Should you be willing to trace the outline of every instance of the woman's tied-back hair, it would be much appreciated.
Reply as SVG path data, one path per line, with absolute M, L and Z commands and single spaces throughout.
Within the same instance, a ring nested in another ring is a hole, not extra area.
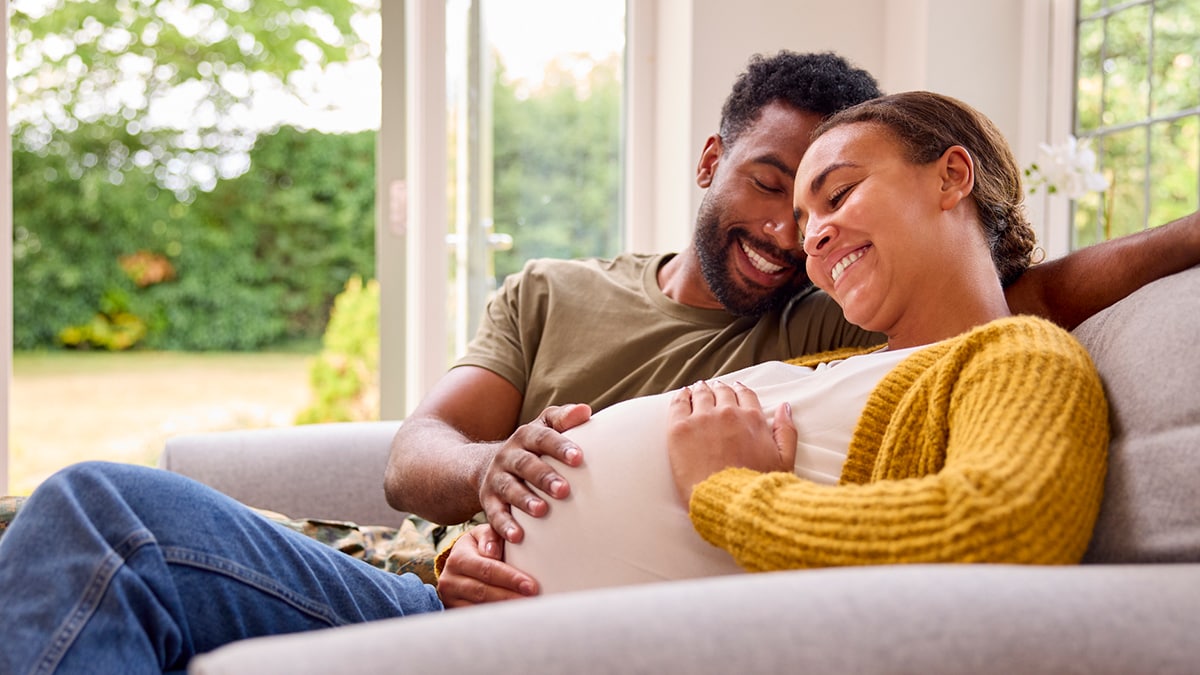
M 824 117 L 882 94 L 876 81 L 867 71 L 853 67 L 843 58 L 832 52 L 814 53 L 799 53 L 783 50 L 770 58 L 759 54 L 751 58 L 746 69 L 737 79 L 722 108 L 719 134 L 725 146 L 732 146 L 743 132 L 759 119 L 762 109 L 769 104 L 778 101 L 800 110 L 815 113 Z
M 868 101 L 833 115 L 814 130 L 814 139 L 835 127 L 858 122 L 876 123 L 887 127 L 906 150 L 907 160 L 915 164 L 927 164 L 938 159 L 952 146 L 962 146 L 969 152 L 974 164 L 974 187 L 972 193 L 1001 283 L 1006 286 L 1017 280 L 1030 264 L 1035 244 L 1035 234 L 1025 215 L 1021 173 L 1008 143 L 992 121 L 969 105 L 951 97 L 924 91 L 914 91 L 895 94 Z

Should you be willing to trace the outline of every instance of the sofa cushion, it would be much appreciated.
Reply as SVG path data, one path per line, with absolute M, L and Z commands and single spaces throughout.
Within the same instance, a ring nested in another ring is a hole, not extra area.
M 1100 372 L 1110 404 L 1112 435 L 1105 495 L 1095 532 L 1084 561 L 1093 563 L 1200 562 L 1200 497 L 1194 487 L 1200 482 L 1200 360 L 1192 345 L 1200 331 L 1200 266 L 1150 284 L 1080 325 L 1074 333 L 1090 352 Z

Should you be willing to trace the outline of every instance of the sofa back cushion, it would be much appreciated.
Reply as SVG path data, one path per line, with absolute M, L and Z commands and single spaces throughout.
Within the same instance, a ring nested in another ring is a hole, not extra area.
M 1074 334 L 1090 351 L 1102 378 L 1110 407 L 1112 433 L 1105 496 L 1085 563 L 1200 562 L 1200 437 L 1200 355 L 1194 344 L 1200 333 L 1200 265 L 1148 285 L 1079 326 Z

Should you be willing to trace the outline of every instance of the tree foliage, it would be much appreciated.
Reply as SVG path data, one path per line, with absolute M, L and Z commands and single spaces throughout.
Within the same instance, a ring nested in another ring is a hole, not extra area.
M 148 174 L 132 171 L 120 186 L 112 186 L 103 170 L 87 170 L 75 179 L 66 171 L 67 158 L 14 149 L 14 343 L 18 349 L 58 346 L 64 330 L 91 325 L 102 315 L 111 323 L 122 313 L 137 316 L 146 326 L 144 346 L 186 350 L 250 350 L 320 335 L 334 296 L 353 275 L 374 275 L 374 132 L 328 134 L 285 127 L 260 137 L 249 155 L 254 169 L 187 203 L 159 188 Z M 171 272 L 146 285 L 146 272 L 128 261 L 166 261 Z
M 617 60 L 592 64 L 585 80 L 577 81 L 566 62 L 549 71 L 544 86 L 523 97 L 515 85 L 505 80 L 503 68 L 497 68 L 493 92 L 494 140 L 493 215 L 496 231 L 513 235 L 514 247 L 495 256 L 496 275 L 501 278 L 519 270 L 526 259 L 541 257 L 573 258 L 612 255 L 619 249 L 620 124 L 619 120 L 621 87 Z
M 1104 195 L 1090 195 L 1076 203 L 1074 244 L 1078 247 L 1164 223 L 1200 208 L 1200 108 L 1200 0 L 1158 0 L 1107 7 L 1098 0 L 1080 2 L 1075 133 L 1079 136 L 1094 136 L 1102 170 L 1109 178 L 1111 187 Z
M 354 28 L 368 0 L 14 0 L 10 18 L 13 52 L 10 62 L 13 134 L 17 147 L 69 157 L 68 170 L 78 177 L 82 170 L 98 166 L 107 169 L 114 183 L 118 175 L 137 168 L 150 170 L 160 185 L 187 194 L 196 184 L 211 188 L 222 171 L 221 160 L 248 148 L 258 131 L 245 125 L 256 93 L 280 89 L 302 99 L 307 95 L 305 77 L 332 64 L 369 56 L 369 48 Z M 167 117 L 154 111 L 171 100 L 195 100 L 195 107 L 188 115 Z
M 351 278 L 374 278 L 374 132 L 328 134 L 285 126 L 262 132 L 236 125 L 257 87 L 279 86 L 304 96 L 304 73 L 364 55 L 355 24 L 369 0 L 312 1 L 290 0 L 15 0 L 12 4 L 13 48 L 14 341 L 18 349 L 70 346 L 121 349 L 132 346 L 182 350 L 253 350 L 321 336 L 334 299 Z M 499 277 L 517 270 L 526 258 L 610 255 L 618 249 L 619 121 L 619 62 L 593 64 L 588 78 L 577 80 L 578 64 L 563 61 L 537 90 L 520 91 L 497 70 L 494 94 L 494 215 L 498 230 L 514 234 L 515 248 L 496 258 Z M 193 115 L 164 122 L 154 116 L 155 104 L 192 87 L 201 103 Z M 215 166 L 239 151 L 247 155 L 237 171 L 213 172 L 209 182 L 197 180 L 196 163 Z

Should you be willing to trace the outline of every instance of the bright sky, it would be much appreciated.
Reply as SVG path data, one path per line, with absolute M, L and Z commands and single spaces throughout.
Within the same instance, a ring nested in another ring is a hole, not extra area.
M 233 93 L 251 94 L 248 105 L 236 108 L 220 119 L 203 86 L 182 85 L 166 98 L 149 101 L 150 125 L 177 127 L 181 120 L 191 120 L 198 128 L 213 126 L 225 132 L 227 149 L 216 167 L 203 162 L 171 169 L 204 185 L 212 185 L 218 176 L 230 177 L 246 170 L 250 138 L 236 133 L 242 129 L 268 129 L 282 122 L 329 132 L 354 131 L 378 128 L 381 104 L 380 75 L 377 58 L 382 34 L 378 12 L 356 21 L 355 28 L 371 47 L 371 56 L 354 62 L 333 64 L 323 70 L 314 64 L 291 75 L 293 85 L 302 92 L 302 102 L 277 87 L 268 77 L 229 72 L 221 76 L 221 84 Z M 509 78 L 537 86 L 549 61 L 559 55 L 585 53 L 600 59 L 624 49 L 624 0 L 590 0 L 583 2 L 556 0 L 483 0 L 488 38 L 502 60 Z M 145 104 L 143 83 L 153 65 L 148 62 L 126 71 L 126 81 L 118 83 L 93 104 L 99 107 L 111 106 L 127 99 L 135 107 Z M 464 53 L 454 25 L 467 12 L 468 0 L 447 1 L 448 59 Z M 11 0 L 12 4 L 36 15 L 53 5 L 53 0 Z M 66 49 L 69 54 L 70 45 L 49 45 L 47 49 Z M 175 14 L 172 21 L 187 21 L 187 15 Z
M 590 0 L 586 2 L 564 2 L 560 0 L 494 0 L 484 6 L 489 40 L 500 55 L 510 79 L 535 83 L 539 81 L 548 62 L 559 54 L 584 52 L 601 57 L 623 50 L 624 42 L 624 0 Z M 311 84 L 313 106 L 300 110 L 281 92 L 263 95 L 250 124 L 268 126 L 277 118 L 280 110 L 289 110 L 288 119 L 294 123 L 326 131 L 359 130 L 378 127 L 380 106 L 379 71 L 376 63 L 371 61 L 330 68 L 325 78 L 303 78 Z M 379 43 L 379 23 L 375 21 L 363 31 L 375 46 Z M 450 2 L 448 12 L 456 11 L 455 5 L 465 4 Z
M 511 79 L 535 83 L 539 82 L 547 62 L 559 54 L 584 52 L 600 58 L 622 50 L 624 39 L 624 0 L 590 0 L 583 2 L 556 0 L 486 0 L 483 6 L 489 40 L 498 52 Z M 239 82 L 221 82 L 229 88 L 255 92 L 253 106 L 235 113 L 235 119 L 222 120 L 218 125 L 228 128 L 269 128 L 283 119 L 294 124 L 327 131 L 351 131 L 378 127 L 380 106 L 379 69 L 375 57 L 360 61 L 329 66 L 323 74 L 316 66 L 293 75 L 295 83 L 305 91 L 305 105 L 298 105 L 294 98 L 269 86 L 266 82 L 231 73 L 228 78 L 240 78 Z M 171 125 L 181 119 L 193 119 L 203 123 L 214 123 L 202 89 L 183 87 L 169 100 L 152 104 L 151 118 Z M 381 28 L 378 13 L 356 23 L 355 27 L 372 47 L 373 56 L 378 56 Z M 11 0 L 13 5 L 36 15 L 49 9 L 54 0 Z M 456 16 L 466 15 L 468 0 L 452 0 L 447 3 L 447 24 L 453 26 Z M 173 21 L 187 20 L 185 15 L 174 14 Z M 142 73 L 129 73 L 136 80 L 146 76 Z M 457 47 L 452 41 L 448 48 L 452 53 Z
M 540 79 L 545 63 L 556 54 L 582 52 L 600 56 L 622 51 L 624 43 L 624 0 L 589 0 L 585 3 L 559 0 L 500 0 L 484 6 L 489 8 L 486 18 L 491 41 L 501 55 L 509 74 L 515 79 L 535 80 Z
M 484 6 L 489 40 L 500 55 L 510 79 L 534 83 L 539 81 L 548 62 L 559 54 L 584 52 L 600 57 L 621 51 L 624 45 L 624 0 L 590 0 L 586 2 L 565 2 L 561 0 L 494 0 Z M 314 87 L 329 110 L 310 109 L 304 112 L 295 121 L 323 130 L 357 130 L 377 127 L 380 105 L 378 84 L 380 75 L 375 63 L 360 63 L 333 74 Z M 450 2 L 448 12 L 463 11 L 462 2 Z M 288 109 L 280 101 L 272 109 Z M 377 31 L 371 38 L 378 42 Z

